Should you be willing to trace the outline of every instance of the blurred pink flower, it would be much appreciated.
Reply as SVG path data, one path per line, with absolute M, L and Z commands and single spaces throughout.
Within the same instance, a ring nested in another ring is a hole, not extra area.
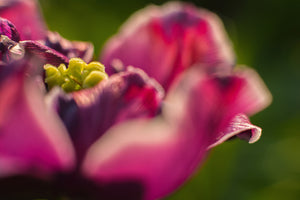
M 170 2 L 160 7 L 158 6 L 150 6 L 134 14 L 130 18 L 121 28 L 119 33 L 108 41 L 101 55 L 101 60 L 108 68 L 108 73 L 114 73 L 113 68 L 109 68 L 116 59 L 121 61 L 126 66 L 130 65 L 141 68 L 148 74 L 160 82 L 165 89 L 168 89 L 173 82 L 182 72 L 195 65 L 209 72 L 213 72 L 221 67 L 224 73 L 230 71 L 235 64 L 235 57 L 230 43 L 221 21 L 215 14 L 203 9 L 198 9 L 192 5 L 176 2 Z
M 235 136 L 245 139 L 252 143 L 259 139 L 261 132 L 260 128 L 251 124 L 246 116 L 258 112 L 270 103 L 270 94 L 257 74 L 252 70 L 244 68 L 233 71 L 234 59 L 230 44 L 217 17 L 208 11 L 198 10 L 192 6 L 180 3 L 169 3 L 161 7 L 152 6 L 141 11 L 133 16 L 129 25 L 125 25 L 120 34 L 107 44 L 102 57 L 111 75 L 108 80 L 102 81 L 96 87 L 67 94 L 57 88 L 47 91 L 40 81 L 44 77 L 40 69 L 45 62 L 55 63 L 60 62 L 67 63 L 69 58 L 75 55 L 89 60 L 91 46 L 67 41 L 54 33 L 48 33 L 39 17 L 32 12 L 32 18 L 24 23 L 39 24 L 29 32 L 24 32 L 20 25 L 15 25 L 5 19 L 1 19 L 0 28 L 1 39 L 0 102 L 0 186 L 3 190 L 0 195 L 3 198 L 55 198 L 66 196 L 76 199 L 159 199 L 173 192 L 190 177 L 208 153 L 209 149 Z M 13 13 L 15 6 L 27 9 L 27 1 L 17 1 L 0 8 L 0 17 L 15 16 L 12 14 L 3 16 L 2 13 Z M 125 66 L 134 65 L 120 70 L 112 61 L 118 58 Z M 20 47 L 24 54 L 21 58 L 14 56 L 16 47 Z M 39 38 L 34 38 L 35 30 L 42 30 Z M 34 1 L 30 1 L 31 8 L 35 8 Z

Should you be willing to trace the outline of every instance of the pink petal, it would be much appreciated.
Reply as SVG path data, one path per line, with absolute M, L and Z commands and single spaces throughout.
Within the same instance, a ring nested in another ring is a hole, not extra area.
M 13 72 L 13 69 L 23 69 L 26 67 L 21 67 L 22 63 L 15 63 L 15 65 L 8 66 L 0 72 L 2 78 L 0 81 L 0 135 L 0 176 L 6 176 L 18 174 L 26 174 L 45 175 L 61 171 L 71 170 L 75 163 L 74 151 L 71 142 L 63 125 L 58 118 L 45 104 L 43 93 L 37 87 L 33 81 L 25 79 L 23 71 Z
M 151 121 L 133 121 L 116 127 L 110 130 L 106 133 L 92 146 L 88 152 L 82 168 L 84 174 L 100 184 L 103 184 L 112 181 L 118 181 L 131 180 L 140 181 L 144 186 L 145 194 L 144 198 L 149 200 L 161 198 L 173 191 L 185 181 L 195 170 L 203 160 L 207 152 L 209 146 L 213 143 L 223 130 L 227 130 L 226 134 L 231 134 L 231 130 L 226 129 L 228 125 L 237 114 L 248 110 L 246 103 L 250 103 L 239 97 L 245 92 L 243 85 L 246 81 L 238 76 L 220 77 L 210 77 L 196 70 L 192 70 L 185 75 L 180 83 L 170 93 L 166 100 L 165 107 L 162 118 L 157 118 Z
M 257 72 L 250 68 L 248 68 L 244 66 L 238 66 L 236 70 L 233 73 L 235 77 L 239 79 L 244 80 L 244 83 L 240 86 L 242 87 L 239 95 L 236 101 L 240 103 L 240 107 L 243 107 L 244 111 L 244 113 L 250 116 L 264 109 L 271 104 L 272 100 L 272 96 L 270 92 Z
M 36 40 L 43 39 L 46 35 L 46 26 L 43 21 L 40 11 L 39 7 L 36 0 L 2 0 L 0 6 L 0 17 L 5 18 L 12 22 L 17 28 L 20 34 L 21 40 Z
M 247 116 L 243 114 L 237 114 L 232 120 L 229 124 L 228 127 L 221 132 L 219 134 L 215 139 L 214 143 L 207 148 L 209 149 L 218 145 L 235 136 L 237 136 L 242 139 L 249 141 L 249 143 L 253 143 L 260 139 L 262 130 L 261 128 L 251 124 Z
M 59 113 L 62 119 L 68 128 L 70 134 L 74 141 L 79 157 L 83 155 L 88 147 L 106 132 L 111 127 L 116 124 L 135 118 L 149 118 L 155 116 L 160 111 L 162 98 L 164 94 L 162 89 L 158 84 L 158 83 L 148 77 L 142 70 L 129 67 L 127 71 L 113 75 L 107 80 L 102 82 L 95 87 L 90 89 L 87 89 L 72 93 L 73 99 L 61 98 L 56 104 Z
M 268 106 L 272 102 L 272 97 L 270 93 L 257 73 L 253 70 L 245 68 L 239 68 L 232 77 L 237 83 L 238 89 L 232 90 L 231 93 L 231 98 L 227 99 L 224 99 L 224 102 L 229 101 L 235 104 L 235 109 L 243 109 L 243 113 L 250 115 L 254 114 L 262 110 Z M 242 139 L 249 141 L 249 143 L 253 143 L 260 139 L 261 133 L 261 128 L 251 124 L 246 114 L 241 114 L 241 113 L 236 115 L 224 129 L 225 130 L 220 131 L 213 141 L 209 148 L 216 146 L 233 137 L 237 136 Z
M 155 6 L 150 6 L 133 15 L 121 29 L 119 34 L 113 37 L 106 45 L 102 54 L 101 60 L 106 66 L 110 66 L 115 59 L 121 60 L 125 66 L 132 65 L 143 69 L 149 76 L 154 77 L 166 90 L 180 73 L 196 64 L 203 64 L 200 67 L 206 68 L 210 71 L 222 70 L 230 71 L 234 63 L 235 59 L 228 39 L 221 22 L 217 16 L 210 12 L 205 10 L 199 10 L 191 5 L 177 2 L 170 2 L 161 7 Z M 108 72 L 113 73 L 112 67 Z
M 26 54 L 36 60 L 34 61 L 37 62 L 42 63 L 41 66 L 46 63 L 51 64 L 55 66 L 58 66 L 63 63 L 65 64 L 69 63 L 69 58 L 68 58 L 64 55 L 51 48 L 46 46 L 39 42 L 35 41 L 29 41 L 21 41 L 20 44 L 24 49 Z
M 145 194 L 143 199 L 155 199 L 168 193 L 177 187 L 181 182 L 185 173 L 182 169 L 186 167 L 186 164 L 191 162 L 191 157 L 201 159 L 203 156 L 206 145 L 203 146 L 199 140 L 193 140 L 197 145 L 192 143 L 182 134 L 176 133 L 167 126 L 159 121 L 158 122 L 148 123 L 140 121 L 133 121 L 117 127 L 103 135 L 100 140 L 91 147 L 84 162 L 83 169 L 83 173 L 100 184 L 108 184 L 111 182 L 135 181 L 143 184 Z M 197 146 L 197 153 L 193 152 L 192 148 Z M 187 143 L 192 147 L 188 149 Z M 189 170 L 183 169 L 188 173 Z M 199 134 L 199 138 L 203 137 Z

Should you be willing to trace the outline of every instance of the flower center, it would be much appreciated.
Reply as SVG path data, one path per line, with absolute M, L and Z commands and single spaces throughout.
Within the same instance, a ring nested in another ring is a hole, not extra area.
M 49 90 L 56 86 L 60 86 L 65 92 L 71 92 L 93 87 L 101 81 L 108 78 L 108 76 L 105 72 L 105 67 L 99 62 L 92 62 L 88 64 L 83 61 L 82 59 L 78 58 L 72 58 L 69 62 L 68 69 L 64 64 L 60 64 L 58 68 L 50 64 L 44 65 L 45 72 L 45 81 L 47 84 Z

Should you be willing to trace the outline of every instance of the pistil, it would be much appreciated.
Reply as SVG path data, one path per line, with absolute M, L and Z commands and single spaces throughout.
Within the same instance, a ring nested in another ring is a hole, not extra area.
M 93 87 L 99 83 L 99 82 L 108 78 L 108 76 L 105 72 L 105 67 L 99 62 L 92 62 L 88 64 L 83 61 L 82 59 L 78 58 L 72 58 L 69 62 L 68 69 L 65 64 L 62 64 L 57 67 L 49 64 L 46 64 L 44 67 L 46 74 L 45 82 L 46 82 L 50 91 L 54 86 L 59 86 L 66 92 L 72 92 L 84 89 Z

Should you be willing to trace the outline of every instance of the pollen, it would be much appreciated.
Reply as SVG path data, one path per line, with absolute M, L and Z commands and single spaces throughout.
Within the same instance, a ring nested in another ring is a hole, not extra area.
M 85 63 L 82 59 L 78 58 L 71 58 L 67 68 L 65 64 L 61 64 L 57 67 L 49 64 L 44 65 L 45 73 L 45 82 L 47 85 L 49 90 L 56 86 L 60 86 L 66 93 L 77 91 L 79 90 L 93 87 L 103 80 L 107 79 L 108 75 L 105 73 L 105 69 L 104 65 L 99 62 L 90 62 L 89 64 Z

